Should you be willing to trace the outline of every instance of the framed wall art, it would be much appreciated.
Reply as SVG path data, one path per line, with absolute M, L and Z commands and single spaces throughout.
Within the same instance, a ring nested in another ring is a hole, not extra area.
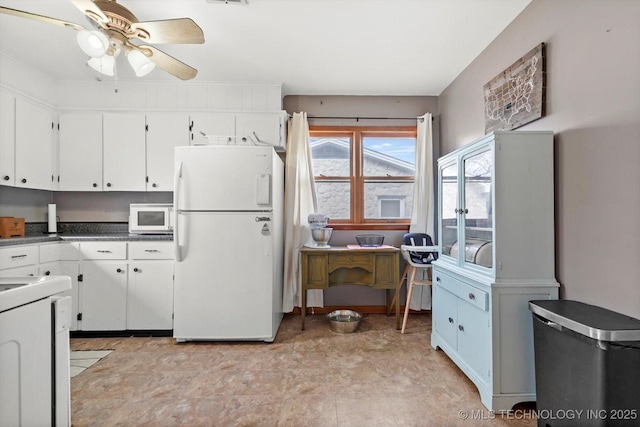
M 485 117 L 485 133 L 501 130 L 512 130 L 545 116 L 545 68 L 544 43 L 541 43 L 519 59 L 513 64 L 484 85 Z

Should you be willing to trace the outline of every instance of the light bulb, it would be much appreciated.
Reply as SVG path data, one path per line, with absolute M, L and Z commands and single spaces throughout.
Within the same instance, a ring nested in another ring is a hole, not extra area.
M 109 40 L 104 34 L 98 31 L 91 31 L 83 30 L 78 32 L 77 41 L 83 52 L 92 57 L 93 58 L 100 58 L 104 56 L 109 46 Z

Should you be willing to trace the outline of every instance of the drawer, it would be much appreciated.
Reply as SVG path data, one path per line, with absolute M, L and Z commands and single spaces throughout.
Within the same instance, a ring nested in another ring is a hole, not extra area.
M 147 260 L 160 259 L 169 260 L 174 259 L 174 251 L 173 242 L 129 242 L 129 259 L 136 260 Z
M 0 269 L 12 268 L 17 267 L 36 264 L 38 263 L 38 245 L 30 245 L 28 246 L 17 246 L 0 249 Z
M 39 256 L 40 263 L 44 263 L 65 260 L 79 260 L 79 255 L 78 244 L 68 243 L 52 243 L 50 244 L 44 244 L 40 245 L 39 250 L 40 255 Z
M 110 260 L 123 260 L 127 258 L 127 242 L 83 242 L 79 244 L 81 253 L 83 259 Z
M 328 262 L 330 271 L 343 267 L 352 268 L 360 267 L 368 271 L 373 271 L 373 254 L 369 253 L 329 253 L 329 257 Z
M 444 274 L 439 269 L 434 272 L 434 280 L 440 284 L 440 286 L 444 288 L 461 299 L 479 308 L 484 311 L 488 311 L 488 293 L 475 287 L 461 281 L 446 274 Z

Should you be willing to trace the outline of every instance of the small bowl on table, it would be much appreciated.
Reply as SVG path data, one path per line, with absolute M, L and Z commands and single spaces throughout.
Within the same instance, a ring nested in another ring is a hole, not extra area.
M 384 235 L 372 234 L 366 234 L 362 235 L 357 235 L 356 240 L 359 246 L 364 247 L 378 247 L 382 245 L 384 240 Z

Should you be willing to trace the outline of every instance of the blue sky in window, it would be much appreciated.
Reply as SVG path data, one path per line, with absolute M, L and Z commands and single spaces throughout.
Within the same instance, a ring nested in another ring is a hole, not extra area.
M 404 161 L 415 165 L 415 139 L 411 138 L 382 138 L 376 137 L 374 138 L 364 138 L 364 148 L 369 149 Z

